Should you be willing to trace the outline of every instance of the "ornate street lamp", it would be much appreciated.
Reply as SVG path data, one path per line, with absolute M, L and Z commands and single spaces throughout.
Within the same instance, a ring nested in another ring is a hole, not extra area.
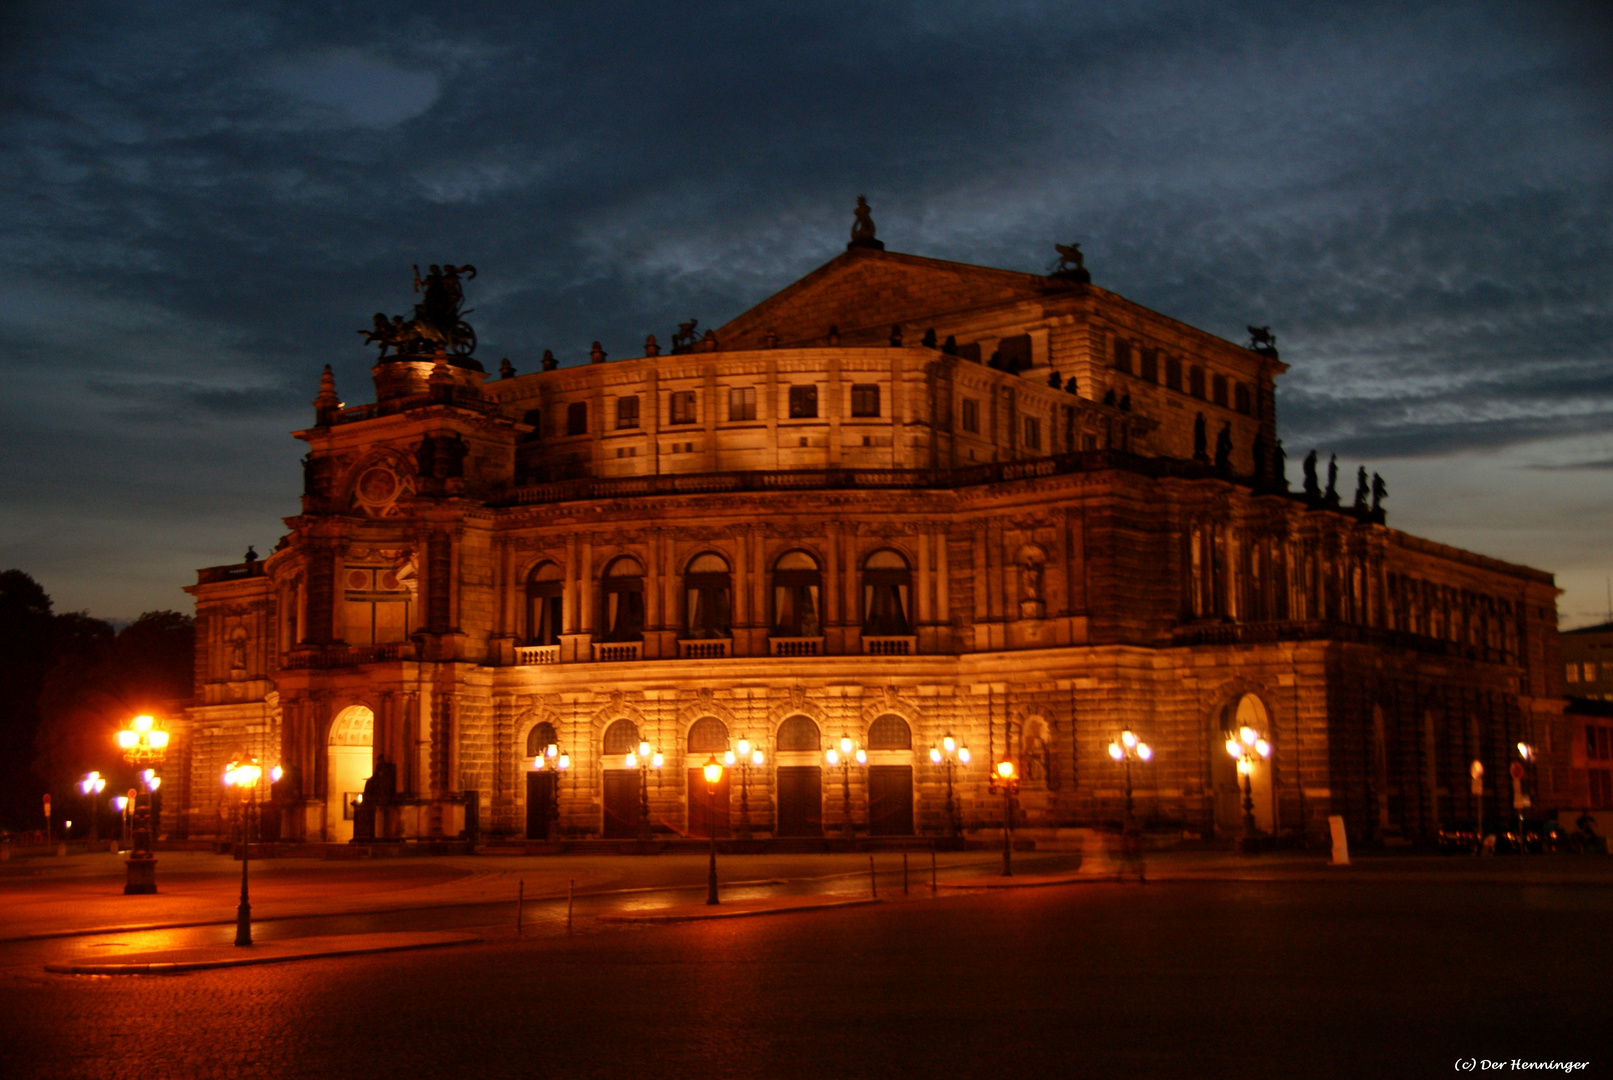
M 534 762 L 534 770 L 540 772 L 554 772 L 555 780 L 551 787 L 551 803 L 548 819 L 546 840 L 551 843 L 557 842 L 559 833 L 559 823 L 560 785 L 564 775 L 570 768 L 571 762 L 569 754 L 561 752 L 557 744 L 551 743 L 546 746 L 541 754 L 537 755 Z
M 146 792 L 144 798 L 134 796 L 132 848 L 126 866 L 125 895 L 156 893 L 155 874 L 156 859 L 152 850 L 151 797 L 161 782 L 154 772 L 165 757 L 169 742 L 169 734 L 160 722 L 147 714 L 133 717 L 128 726 L 117 732 L 116 741 L 126 760 L 141 770 Z
M 648 843 L 651 838 L 651 830 L 648 797 L 648 770 L 654 768 L 657 772 L 658 789 L 660 781 L 660 770 L 664 763 L 664 756 L 646 741 L 641 740 L 636 754 L 631 752 L 624 755 L 624 764 L 627 769 L 639 769 L 641 784 L 639 843 Z
M 709 823 L 710 847 L 707 905 L 715 905 L 719 904 L 716 863 L 716 836 L 715 801 L 717 790 L 722 780 L 724 765 L 713 754 L 702 769 L 708 792 L 708 804 L 712 809 Z
M 85 774 L 78 785 L 82 794 L 89 800 L 90 806 L 91 834 L 91 842 L 92 846 L 98 843 L 98 799 L 101 792 L 105 789 L 106 781 L 96 770 Z
M 1019 776 L 1015 764 L 1009 760 L 1004 760 L 997 763 L 990 782 L 990 790 L 994 791 L 1000 787 L 1004 796 L 1003 861 L 1003 876 L 1012 876 L 1011 856 L 1013 821 L 1013 798 L 1019 788 Z
M 120 815 L 121 830 L 120 835 L 120 848 L 128 848 L 131 841 L 131 820 L 136 793 L 135 789 L 129 789 L 127 796 L 115 796 L 111 801 L 112 806 L 117 810 Z
M 236 946 L 252 946 L 248 875 L 251 833 L 250 825 L 256 805 L 257 786 L 263 771 L 256 758 L 248 756 L 245 760 L 236 759 L 228 765 L 224 774 L 224 784 L 238 790 L 241 802 L 242 881 L 237 916 Z M 277 766 L 270 770 L 271 783 L 278 782 L 282 774 L 281 768 Z
M 850 764 L 867 765 L 867 752 L 848 736 L 842 735 L 837 747 L 831 747 L 826 753 L 827 763 L 832 767 L 840 767 L 842 771 L 843 793 L 843 825 L 847 842 L 854 840 L 855 831 L 851 811 L 851 799 L 849 783 Z
M 1244 841 L 1246 846 L 1253 846 L 1258 835 L 1255 823 L 1252 790 L 1252 774 L 1257 764 L 1270 758 L 1272 750 L 1268 740 L 1253 728 L 1246 725 L 1240 728 L 1237 733 L 1227 735 L 1225 745 L 1227 752 L 1236 762 L 1237 771 L 1242 778 L 1244 822 Z
M 954 795 L 954 767 L 967 766 L 971 759 L 969 748 L 958 743 L 951 734 L 944 737 L 940 747 L 930 747 L 929 755 L 932 764 L 945 766 L 946 796 L 945 810 L 946 820 L 946 833 L 949 838 L 955 838 L 961 830 Z
M 751 840 L 751 833 L 748 808 L 748 773 L 752 767 L 761 768 L 765 762 L 764 752 L 758 747 L 754 747 L 747 738 L 741 737 L 736 744 L 736 751 L 725 751 L 723 762 L 727 768 L 738 768 L 741 779 L 741 820 L 738 832 L 739 840 Z
M 1125 729 L 1109 744 L 1108 753 L 1115 762 L 1124 764 L 1125 776 L 1125 796 L 1123 830 L 1126 834 L 1133 830 L 1133 806 L 1132 763 L 1134 759 L 1142 763 L 1149 763 L 1153 755 L 1152 747 L 1139 739 L 1130 729 Z

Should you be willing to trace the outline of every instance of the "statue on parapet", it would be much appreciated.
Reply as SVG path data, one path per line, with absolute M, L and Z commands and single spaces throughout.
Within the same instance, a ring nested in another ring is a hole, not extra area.
M 1232 465 L 1233 442 L 1230 423 L 1225 423 L 1219 433 L 1216 440 L 1215 457 L 1215 468 L 1224 475 L 1230 474 Z
M 467 357 L 475 351 L 476 333 L 462 317 L 472 312 L 462 309 L 464 298 L 461 276 L 472 279 L 477 275 L 473 265 L 431 264 L 425 277 L 421 278 L 418 264 L 414 268 L 414 290 L 422 295 L 421 301 L 415 305 L 413 318 L 406 320 L 401 316 L 388 317 L 379 311 L 373 316 L 371 328 L 357 331 L 364 337 L 364 344 L 379 344 L 381 358 L 385 358 L 389 349 L 397 356 L 428 356 L 440 350 L 460 357 Z
M 1078 243 L 1060 244 L 1055 243 L 1054 247 L 1059 257 L 1049 268 L 1049 276 L 1081 283 L 1090 283 L 1090 274 L 1084 265 L 1084 258 Z
M 692 317 L 686 322 L 679 323 L 677 332 L 672 335 L 670 343 L 671 353 L 676 354 L 690 351 L 699 340 L 699 335 L 697 331 L 698 320 Z
M 1331 508 L 1338 508 L 1340 504 L 1340 496 L 1337 488 L 1338 472 L 1337 458 L 1336 454 L 1332 454 L 1328 465 L 1327 484 L 1324 496 L 1324 503 Z
M 1370 490 L 1367 471 L 1364 466 L 1360 466 L 1358 470 L 1357 484 L 1352 503 L 1352 511 L 1364 519 L 1369 513 L 1369 507 L 1368 503 Z
M 1370 513 L 1370 519 L 1374 522 L 1380 524 L 1386 524 L 1386 512 L 1382 504 L 1388 496 L 1387 486 L 1379 474 L 1373 472 L 1371 486 L 1371 493 L 1372 499 Z
M 1276 345 L 1276 337 L 1269 326 L 1247 326 L 1250 336 L 1248 348 L 1260 355 L 1274 359 L 1278 358 L 1278 351 Z
M 1319 502 L 1321 498 L 1321 490 L 1318 479 L 1318 452 L 1313 448 L 1305 458 L 1303 462 L 1303 491 L 1306 498 L 1314 504 Z
M 1286 466 L 1287 456 L 1282 442 L 1279 437 L 1275 442 L 1273 454 L 1273 479 L 1278 490 L 1285 492 L 1289 489 L 1289 483 L 1286 473 Z
M 871 209 L 865 196 L 858 195 L 848 249 L 863 247 L 878 250 L 884 250 L 884 244 L 876 238 L 876 228 L 871 215 Z

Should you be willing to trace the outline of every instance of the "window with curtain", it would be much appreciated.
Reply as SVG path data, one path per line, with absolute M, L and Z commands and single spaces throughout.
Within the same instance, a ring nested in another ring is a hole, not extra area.
M 542 646 L 558 644 L 562 628 L 563 582 L 560 567 L 553 562 L 544 562 L 534 569 L 527 580 L 527 644 Z
M 911 589 L 911 574 L 906 560 L 897 552 L 885 548 L 870 555 L 864 565 L 863 580 L 864 613 L 863 634 L 875 636 L 901 636 L 909 634 L 909 608 Z
M 616 402 L 617 424 L 617 429 L 631 429 L 639 427 L 639 400 L 637 395 L 618 397 Z
M 602 623 L 603 640 L 610 642 L 642 641 L 644 623 L 644 598 L 643 567 L 637 560 L 630 557 L 622 557 L 615 560 L 607 567 L 602 583 Z
M 697 423 L 697 406 L 696 391 L 677 391 L 670 395 L 669 425 L 681 425 Z
M 821 635 L 820 607 L 821 597 L 821 573 L 818 562 L 805 551 L 790 551 L 780 557 L 774 565 L 773 580 L 773 618 L 770 634 L 779 637 L 816 637 Z
M 754 387 L 731 387 L 729 393 L 729 421 L 748 421 L 756 419 L 756 392 Z
M 818 414 L 817 387 L 812 384 L 802 386 L 790 386 L 789 391 L 789 418 L 816 418 Z
M 856 417 L 880 417 L 880 387 L 876 384 L 853 384 L 851 391 L 851 416 Z
M 685 638 L 690 639 L 713 638 L 727 638 L 731 636 L 731 575 L 726 560 L 713 553 L 705 553 L 691 560 L 685 571 Z

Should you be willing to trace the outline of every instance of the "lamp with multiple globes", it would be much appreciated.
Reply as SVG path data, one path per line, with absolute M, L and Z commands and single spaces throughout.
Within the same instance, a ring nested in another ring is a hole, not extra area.
M 639 838 L 640 843 L 648 843 L 651 838 L 651 829 L 648 796 L 648 772 L 652 767 L 657 771 L 658 787 L 660 775 L 659 771 L 664 765 L 664 755 L 653 748 L 647 740 L 641 740 L 636 753 L 630 752 L 624 755 L 624 768 L 639 770 L 641 785 Z
M 725 752 L 723 762 L 726 768 L 738 768 L 741 781 L 741 819 L 737 836 L 742 840 L 751 840 L 748 800 L 748 775 L 751 768 L 761 768 L 765 762 L 765 754 L 760 748 L 755 746 L 744 736 L 737 741 L 735 750 Z
M 1153 754 L 1152 748 L 1129 729 L 1125 729 L 1108 745 L 1108 753 L 1113 760 L 1124 765 L 1125 775 L 1125 796 L 1123 830 L 1129 834 L 1133 828 L 1133 803 L 1132 764 L 1134 760 L 1145 764 L 1151 761 Z
M 160 784 L 156 769 L 165 757 L 169 744 L 169 734 L 158 720 L 142 713 L 116 734 L 117 745 L 127 761 L 142 770 L 141 775 L 146 793 L 143 798 L 132 792 L 134 798 L 131 851 L 126 864 L 127 874 L 125 890 L 126 896 L 156 893 L 155 874 L 156 858 L 152 850 L 152 796 Z
M 831 746 L 826 752 L 826 761 L 832 767 L 839 767 L 842 771 L 843 801 L 843 827 L 846 840 L 850 841 L 854 838 L 855 832 L 851 809 L 851 798 L 849 782 L 850 769 L 853 762 L 860 766 L 867 764 L 867 752 L 848 736 L 843 735 L 836 746 Z
M 224 776 L 224 784 L 238 791 L 241 802 L 241 850 L 242 868 L 241 891 L 237 914 L 236 946 L 251 946 L 251 911 L 249 897 L 249 867 L 251 832 L 250 827 L 253 814 L 257 807 L 257 786 L 264 772 L 257 759 L 250 757 L 234 760 L 227 766 Z M 275 766 L 269 772 L 271 783 L 278 782 L 282 775 L 281 767 Z
M 1244 839 L 1246 846 L 1252 846 L 1257 839 L 1258 833 L 1255 822 L 1252 789 L 1252 773 L 1259 763 L 1270 758 L 1272 749 L 1267 739 L 1253 728 L 1245 724 L 1235 734 L 1229 733 L 1226 737 L 1225 746 L 1228 753 L 1235 761 L 1238 773 L 1242 779 L 1244 822 Z
M 1020 778 L 1015 762 L 1005 759 L 997 763 L 991 775 L 990 790 L 1001 790 L 1004 797 L 1003 842 L 1002 856 L 1004 876 L 1013 876 L 1011 856 L 1013 823 L 1013 799 L 1019 788 Z
M 557 744 L 551 743 L 544 748 L 543 752 L 535 757 L 533 768 L 539 772 L 552 772 L 555 776 L 555 782 L 550 786 L 551 804 L 549 809 L 546 839 L 552 843 L 558 840 L 559 830 L 559 820 L 560 782 L 571 766 L 571 760 L 569 754 L 562 752 Z
M 715 805 L 716 793 L 723 779 L 724 764 L 712 755 L 702 770 L 707 787 L 708 805 L 712 807 L 712 814 L 709 824 L 710 846 L 707 905 L 715 905 L 719 904 L 716 865 L 716 843 L 717 825 L 715 815 Z
M 106 786 L 106 781 L 96 770 L 86 774 L 79 783 L 79 790 L 90 802 L 91 840 L 92 845 L 97 844 L 99 840 L 98 829 L 98 804 L 99 796 Z
M 971 759 L 970 749 L 960 743 L 949 733 L 943 739 L 941 746 L 930 748 L 929 755 L 932 764 L 945 766 L 946 794 L 945 811 L 947 836 L 954 838 L 961 832 L 961 824 L 958 817 L 954 795 L 954 771 L 956 767 L 967 766 Z

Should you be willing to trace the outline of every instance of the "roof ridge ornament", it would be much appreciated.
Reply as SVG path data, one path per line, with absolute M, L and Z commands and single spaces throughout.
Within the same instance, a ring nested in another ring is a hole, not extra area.
M 386 360 L 389 347 L 397 358 L 428 359 L 438 351 L 448 352 L 456 366 L 481 367 L 468 359 L 476 347 L 476 333 L 464 319 L 473 309 L 463 309 L 464 295 L 461 276 L 468 280 L 477 277 L 474 265 L 431 264 L 425 277 L 421 278 L 418 265 L 414 266 L 414 292 L 422 294 L 420 302 L 414 305 L 413 317 L 392 316 L 390 322 L 384 313 L 378 312 L 372 317 L 372 328 L 356 331 L 364 336 L 364 344 L 379 344 L 381 360 Z
M 876 228 L 871 215 L 871 208 L 865 196 L 859 195 L 854 213 L 854 221 L 851 231 L 851 239 L 847 246 L 848 250 L 859 248 L 867 248 L 877 250 L 884 250 L 885 245 L 876 238 Z
M 1090 272 L 1084 267 L 1084 258 L 1078 243 L 1064 244 L 1055 243 L 1054 247 L 1060 257 L 1048 269 L 1048 276 L 1081 284 L 1089 284 L 1091 280 Z

